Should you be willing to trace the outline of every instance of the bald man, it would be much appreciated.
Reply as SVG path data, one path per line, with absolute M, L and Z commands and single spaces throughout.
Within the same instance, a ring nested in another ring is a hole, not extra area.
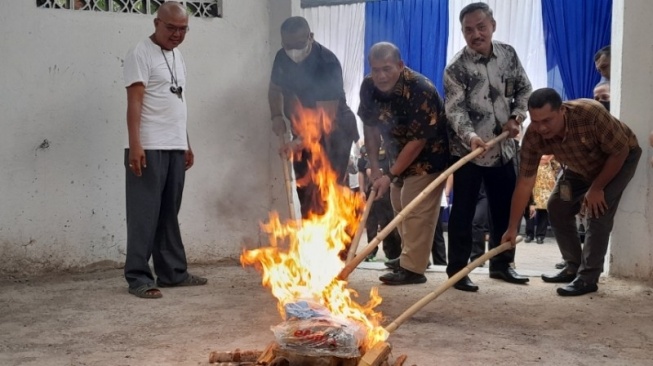
M 126 189 L 127 252 L 124 273 L 129 286 L 129 293 L 141 298 L 153 299 L 163 297 L 159 287 L 206 285 L 207 279 L 189 274 L 177 216 L 180 208 L 185 177 L 185 171 L 193 166 L 194 158 L 186 132 L 187 110 L 185 97 L 186 79 L 186 67 L 181 52 L 176 48 L 183 42 L 188 29 L 188 16 L 184 7 L 179 2 L 166 2 L 160 7 L 154 20 L 155 32 L 129 51 L 124 62 L 124 78 L 128 101 L 127 109 L 128 147 L 125 151 Z M 152 256 L 156 277 L 156 284 L 148 262 Z

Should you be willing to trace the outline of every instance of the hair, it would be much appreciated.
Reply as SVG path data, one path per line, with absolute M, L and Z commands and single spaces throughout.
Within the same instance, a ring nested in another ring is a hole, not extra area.
M 562 100 L 560 96 L 557 91 L 551 88 L 540 88 L 542 89 L 535 90 L 530 96 L 528 100 L 528 109 L 537 109 L 541 108 L 548 104 L 550 105 L 552 109 L 556 110 L 560 108 L 562 104 Z
M 610 82 L 609 80 L 606 80 L 602 81 L 595 85 L 594 89 L 597 89 L 595 88 L 600 87 L 606 85 L 609 87 L 610 87 Z
M 371 47 L 369 51 L 369 60 L 385 60 L 389 58 L 397 62 L 402 60 L 401 55 L 399 48 L 395 45 L 389 42 L 378 42 Z
M 294 34 L 300 31 L 305 30 L 310 32 L 310 28 L 308 22 L 304 17 L 298 16 L 292 16 L 294 17 L 287 18 L 282 24 L 280 29 L 281 33 Z
M 168 16 L 174 14 L 176 15 L 181 14 L 188 16 L 188 10 L 180 2 L 176 1 L 166 1 L 157 9 L 157 13 L 156 18 L 160 15 L 164 16 Z
M 461 11 L 459 17 L 460 22 L 462 25 L 463 19 L 466 15 L 476 11 L 480 10 L 483 12 L 492 19 L 494 19 L 493 16 L 493 12 L 491 8 L 485 3 L 479 2 L 475 2 L 477 3 L 472 3 L 464 7 Z
M 599 58 L 604 55 L 607 57 L 610 57 L 611 55 L 611 46 L 609 45 L 600 49 L 595 53 L 594 58 L 594 62 L 598 61 Z

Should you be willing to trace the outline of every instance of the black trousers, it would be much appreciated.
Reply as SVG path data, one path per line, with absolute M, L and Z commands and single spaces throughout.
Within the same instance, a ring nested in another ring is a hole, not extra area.
M 548 211 L 545 209 L 536 209 L 536 213 L 535 217 L 526 219 L 526 235 L 530 237 L 534 237 L 543 238 L 546 236 L 547 228 L 549 223 L 548 216 Z
M 152 257 L 158 284 L 173 285 L 184 281 L 188 278 L 186 254 L 182 240 L 177 216 L 181 206 L 185 177 L 185 152 L 180 150 L 146 150 L 147 168 L 142 169 L 142 177 L 135 176 L 128 166 L 129 149 L 125 149 L 126 191 L 127 250 L 124 274 L 130 288 L 137 288 L 143 285 L 154 285 L 154 278 L 148 263 Z
M 378 234 L 377 229 L 382 229 L 390 223 L 394 218 L 394 212 L 391 203 L 389 189 L 382 198 L 373 202 L 366 224 L 366 228 L 368 241 L 372 241 Z M 383 239 L 383 250 L 387 259 L 394 259 L 399 257 L 401 253 L 401 238 L 396 227 L 387 237 Z M 371 253 L 376 255 L 378 251 L 378 247 Z M 370 191 L 368 188 L 367 194 L 369 198 Z
M 467 265 L 470 258 L 472 247 L 472 224 L 476 210 L 480 185 L 484 184 L 488 201 L 491 222 L 490 229 L 490 249 L 500 245 L 501 237 L 507 228 L 509 220 L 511 201 L 516 181 L 515 167 L 512 160 L 501 166 L 495 167 L 483 167 L 470 163 L 464 165 L 454 173 L 454 195 L 449 223 L 449 245 L 447 275 L 452 276 Z M 502 252 L 490 260 L 490 270 L 505 270 L 514 260 L 514 250 Z
M 432 256 L 433 264 L 438 265 L 447 265 L 446 254 L 446 246 L 444 238 L 444 232 L 442 223 L 442 219 L 444 211 L 444 207 L 441 206 L 436 227 L 432 249 Z

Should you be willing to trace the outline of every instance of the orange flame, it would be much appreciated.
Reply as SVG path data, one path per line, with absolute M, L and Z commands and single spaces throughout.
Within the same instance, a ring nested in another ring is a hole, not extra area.
M 369 302 L 361 306 L 353 300 L 359 293 L 347 287 L 347 282 L 337 278 L 345 264 L 339 254 L 345 251 L 359 222 L 364 203 L 361 196 L 338 184 L 336 174 L 332 169 L 320 142 L 323 133 L 331 130 L 331 121 L 323 110 L 304 109 L 299 118 L 293 120 L 293 127 L 302 140 L 303 147 L 312 153 L 308 163 L 310 179 L 317 185 L 324 210 L 319 213 L 313 213 L 300 222 L 290 221 L 282 223 L 277 213 L 271 213 L 269 222 L 262 225 L 262 230 L 269 235 L 270 247 L 244 251 L 240 258 L 243 265 L 253 265 L 263 273 L 262 284 L 270 288 L 278 301 L 277 306 L 282 317 L 286 319 L 284 305 L 301 300 L 311 300 L 327 308 L 334 318 L 352 320 L 363 326 L 367 335 L 360 345 L 364 350 L 387 338 L 388 332 L 381 326 L 382 314 L 373 310 L 382 300 L 376 288 L 371 289 Z M 280 248 L 279 244 L 285 241 L 289 242 L 288 249 Z

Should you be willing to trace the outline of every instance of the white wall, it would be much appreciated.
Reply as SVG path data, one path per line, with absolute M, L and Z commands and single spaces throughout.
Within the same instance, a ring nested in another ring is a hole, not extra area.
M 610 275 L 653 280 L 653 217 L 651 213 L 653 209 L 653 171 L 650 164 L 652 153 L 648 140 L 649 133 L 653 128 L 653 105 L 651 101 L 653 94 L 653 74 L 650 69 L 653 64 L 653 38 L 642 36 L 642 30 L 650 25 L 650 14 L 653 14 L 653 2 L 646 0 L 613 0 L 611 96 L 611 110 L 636 133 L 643 152 L 636 174 L 625 191 L 615 221 L 613 234 L 611 238 L 611 258 Z
M 100 261 L 124 262 L 125 222 L 123 148 L 126 141 L 126 95 L 122 81 L 122 60 L 128 49 L 153 31 L 152 16 L 48 9 L 37 9 L 34 0 L 0 2 L 1 62 L 0 135 L 0 250 L 3 255 L 0 272 L 33 272 L 81 267 Z M 190 30 L 181 48 L 189 70 L 187 94 L 189 109 L 189 132 L 197 163 L 188 173 L 180 221 L 190 262 L 203 262 L 239 256 L 242 236 L 257 236 L 259 221 L 265 218 L 271 207 L 278 208 L 278 195 L 269 182 L 281 182 L 280 169 L 273 169 L 272 143 L 266 95 L 270 67 L 269 12 L 267 1 L 253 0 L 224 1 L 224 19 L 190 18 Z

